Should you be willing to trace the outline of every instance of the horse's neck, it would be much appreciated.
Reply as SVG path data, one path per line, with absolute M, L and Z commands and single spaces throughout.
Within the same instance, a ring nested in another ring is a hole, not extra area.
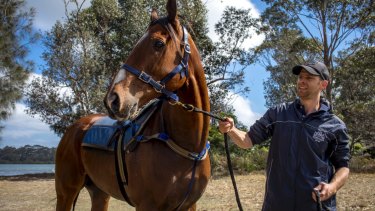
M 201 113 L 189 112 L 185 110 L 180 106 L 176 105 L 172 105 L 167 102 L 164 102 L 159 113 L 159 118 L 155 118 L 153 125 L 158 125 L 158 129 L 154 128 L 160 132 L 166 132 L 170 137 L 174 141 L 180 146 L 190 151 L 199 152 L 204 148 L 208 137 L 209 121 L 209 117 L 205 116 Z M 198 55 L 194 55 L 196 56 L 191 64 L 189 64 L 189 73 L 190 75 L 186 85 L 178 91 L 179 100 L 183 103 L 190 104 L 205 111 L 209 111 L 210 106 L 208 96 L 208 92 L 202 65 L 200 63 Z
M 198 152 L 204 148 L 208 135 L 209 122 L 209 118 L 200 113 L 190 112 L 183 109 L 182 107 L 170 105 L 169 103 L 164 103 L 163 108 L 163 116 L 165 124 L 165 129 L 169 134 L 173 140 L 181 146 L 191 151 Z M 186 90 L 182 90 L 178 92 L 179 97 L 181 102 L 184 103 L 190 104 L 194 106 L 203 110 L 209 110 L 209 105 L 206 85 L 203 89 L 199 85 L 203 86 L 206 83 L 202 84 L 194 78 L 190 78 L 188 87 Z

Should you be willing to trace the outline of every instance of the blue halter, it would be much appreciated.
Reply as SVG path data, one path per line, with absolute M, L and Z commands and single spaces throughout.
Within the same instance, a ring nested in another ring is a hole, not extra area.
M 179 65 L 177 66 L 161 80 L 159 81 L 154 80 L 151 76 L 144 72 L 137 69 L 126 64 L 122 64 L 121 68 L 137 76 L 139 80 L 140 80 L 150 85 L 159 93 L 160 93 L 164 94 L 167 98 L 176 102 L 180 101 L 179 100 L 178 96 L 172 91 L 170 91 L 165 88 L 165 84 L 170 80 L 177 74 L 179 73 L 182 77 L 187 77 L 189 73 L 188 72 L 188 62 L 190 53 L 190 46 L 188 42 L 188 33 L 185 27 L 182 26 L 183 32 L 183 36 L 184 54 L 182 59 Z

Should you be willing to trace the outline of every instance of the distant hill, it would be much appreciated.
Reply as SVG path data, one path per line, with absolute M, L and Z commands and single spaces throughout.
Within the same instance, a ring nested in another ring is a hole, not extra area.
M 18 148 L 6 146 L 6 147 L 0 149 L 0 164 L 53 164 L 55 156 L 56 148 L 49 148 L 44 146 L 36 145 L 30 146 L 32 145 L 26 145 L 23 147 Z

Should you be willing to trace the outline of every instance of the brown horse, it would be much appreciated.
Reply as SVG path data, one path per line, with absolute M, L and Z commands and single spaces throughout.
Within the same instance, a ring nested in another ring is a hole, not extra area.
M 123 66 L 115 76 L 104 100 L 110 117 L 122 121 L 134 117 L 139 109 L 153 99 L 163 97 L 160 108 L 152 115 L 142 131 L 142 135 L 149 136 L 162 132 L 166 132 L 177 148 L 183 150 L 199 154 L 205 149 L 209 126 L 209 118 L 201 114 L 187 111 L 175 102 L 182 102 L 193 105 L 200 109 L 209 111 L 209 102 L 205 77 L 199 54 L 194 43 L 180 23 L 177 17 L 177 6 L 175 0 L 169 0 L 167 4 L 168 17 L 159 18 L 154 10 L 151 15 L 151 23 L 146 32 L 136 45 Z M 80 119 L 67 129 L 57 149 L 56 158 L 55 182 L 57 195 L 57 205 L 56 210 L 70 210 L 75 202 L 81 189 L 85 186 L 88 190 L 92 201 L 92 210 L 107 210 L 110 196 L 122 200 L 126 200 L 138 210 L 195 210 L 197 201 L 203 193 L 210 177 L 210 163 L 208 155 L 201 159 L 189 159 L 173 150 L 165 142 L 154 139 L 139 143 L 133 151 L 126 153 L 125 158 L 126 169 L 128 173 L 127 183 L 124 187 L 128 200 L 121 191 L 116 176 L 115 153 L 82 146 L 82 140 L 88 129 L 104 115 L 92 115 Z

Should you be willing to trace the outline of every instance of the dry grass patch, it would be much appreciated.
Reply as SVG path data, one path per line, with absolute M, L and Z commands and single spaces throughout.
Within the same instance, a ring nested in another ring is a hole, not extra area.
M 26 180 L 21 178 L 16 181 L 0 178 L 0 211 L 19 211 L 27 210 L 44 211 L 55 210 L 56 197 L 53 179 L 38 179 Z M 375 174 L 351 174 L 348 183 L 340 191 L 338 195 L 338 211 L 375 210 Z M 198 203 L 198 210 L 238 210 L 236 203 L 232 184 L 229 177 L 212 178 L 202 198 Z M 264 194 L 265 176 L 261 173 L 252 173 L 247 175 L 240 175 L 236 176 L 239 192 L 244 210 L 261 210 Z M 84 188 L 80 194 L 77 204 L 76 210 L 83 211 L 90 210 L 90 200 L 89 195 Z M 124 202 L 111 198 L 109 210 L 125 210 L 135 210 Z

